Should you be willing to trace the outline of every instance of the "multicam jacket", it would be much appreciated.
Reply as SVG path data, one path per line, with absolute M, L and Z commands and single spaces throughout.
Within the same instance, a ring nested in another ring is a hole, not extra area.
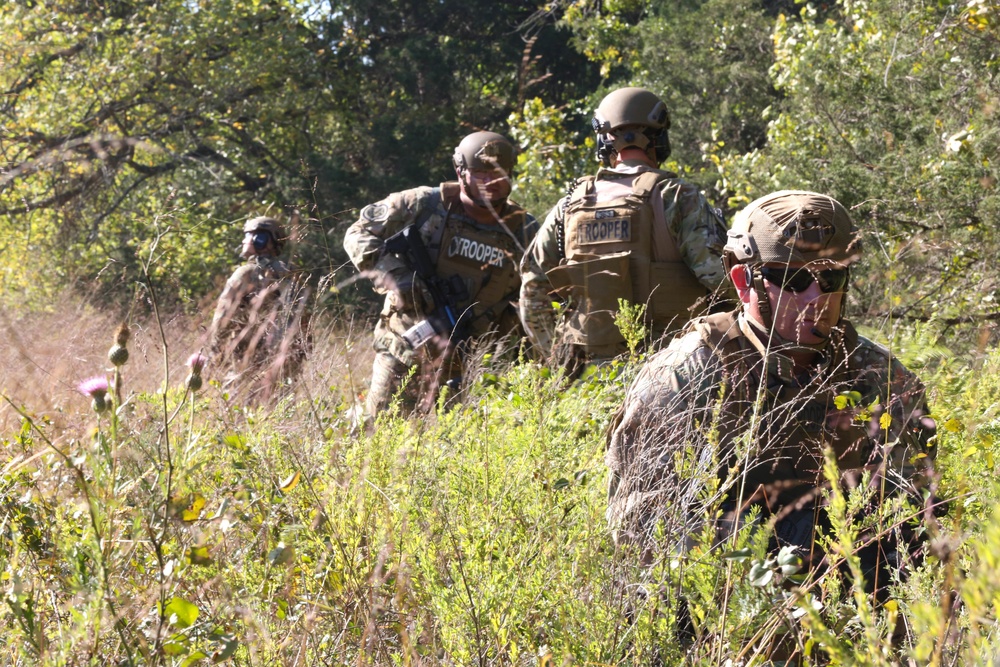
M 690 536 L 705 506 L 720 499 L 744 507 L 757 502 L 767 514 L 815 502 L 824 484 L 824 450 L 830 450 L 846 483 L 858 483 L 865 469 L 887 495 L 913 490 L 922 480 L 934 455 L 928 443 L 936 428 L 929 416 L 922 383 L 884 348 L 857 334 L 848 321 L 838 326 L 816 364 L 807 374 L 795 376 L 791 360 L 777 349 L 765 349 L 745 317 L 723 312 L 691 322 L 685 334 L 651 357 L 629 389 L 612 425 L 605 459 L 610 469 L 608 517 L 618 540 L 645 542 L 658 518 L 677 544 Z
M 711 207 L 695 186 L 667 172 L 660 172 L 641 162 L 626 161 L 611 169 L 601 169 L 595 178 L 605 181 L 619 180 L 627 187 L 641 174 L 655 172 L 665 176 L 658 184 L 658 191 L 650 202 L 662 205 L 663 216 L 656 215 L 667 227 L 665 235 L 643 231 L 645 237 L 666 238 L 667 256 L 658 260 L 670 262 L 676 256 L 681 266 L 685 265 L 707 292 L 713 292 L 724 284 L 725 273 L 721 260 L 721 252 L 726 236 L 726 228 L 719 212 Z M 567 245 L 573 247 L 573 239 L 566 239 L 567 208 L 573 195 L 567 195 L 553 207 L 524 257 L 521 268 L 523 278 L 519 305 L 521 318 L 528 336 L 544 355 L 549 352 L 553 341 L 574 341 L 581 338 L 578 332 L 570 330 L 584 328 L 573 321 L 573 313 L 558 323 L 552 303 L 555 286 L 550 278 L 555 270 L 567 264 Z M 607 244 L 594 243 L 586 246 L 586 251 L 596 256 L 606 256 L 629 245 L 610 238 Z M 654 286 L 653 300 L 669 292 L 669 286 Z M 616 303 L 617 294 L 603 294 L 604 298 Z M 655 251 L 651 249 L 644 254 L 655 261 Z M 664 330 L 652 331 L 654 338 L 658 338 Z M 612 285 L 602 286 L 598 291 L 607 292 Z M 654 322 L 653 326 L 663 328 L 664 323 Z M 684 323 L 675 322 L 674 328 Z
M 516 301 L 520 286 L 518 267 L 525 247 L 531 242 L 538 226 L 534 218 L 514 202 L 508 201 L 497 213 L 503 224 L 481 224 L 464 215 L 458 182 L 447 182 L 438 187 L 419 187 L 391 194 L 386 199 L 362 208 L 359 219 L 346 231 L 344 246 L 351 260 L 360 271 L 370 273 L 378 290 L 387 294 L 375 335 L 375 349 L 387 352 L 407 365 L 417 363 L 417 355 L 401 336 L 423 316 L 413 305 L 402 301 L 382 280 L 383 276 L 414 271 L 400 256 L 384 253 L 384 241 L 410 224 L 418 224 L 420 236 L 428 250 L 437 273 L 443 280 L 459 276 L 465 285 L 466 299 L 458 306 L 463 310 L 470 309 L 471 335 L 480 335 L 491 329 L 503 336 L 519 329 L 520 325 L 512 304 Z
M 283 365 L 286 376 L 299 366 L 307 351 L 307 295 L 305 286 L 292 275 L 287 265 L 277 258 L 265 256 L 252 256 L 230 276 L 218 300 L 210 331 L 210 353 L 215 363 L 237 373 L 277 363 Z

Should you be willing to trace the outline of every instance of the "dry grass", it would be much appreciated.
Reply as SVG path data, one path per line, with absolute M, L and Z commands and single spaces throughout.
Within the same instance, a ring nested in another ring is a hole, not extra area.
M 120 321 L 118 314 L 96 308 L 79 297 L 69 296 L 62 298 L 59 308 L 47 313 L 17 313 L 0 310 L 0 326 L 7 344 L 0 346 L 0 392 L 16 404 L 51 421 L 51 434 L 56 438 L 79 437 L 92 417 L 89 399 L 75 389 L 81 380 L 112 371 L 107 355 Z M 335 318 L 323 312 L 313 320 L 314 349 L 304 365 L 296 389 L 300 397 L 314 401 L 358 399 L 367 389 L 374 354 L 371 348 L 371 324 L 362 318 Z M 163 335 L 153 315 L 131 318 L 132 337 L 129 344 L 130 357 L 123 369 L 123 395 L 159 392 L 166 374 L 169 385 L 181 385 L 188 371 L 184 363 L 192 353 L 205 350 L 213 303 L 196 314 L 178 313 L 162 315 Z M 16 428 L 20 418 L 8 404 L 0 405 L 0 427 L 5 434 Z M 226 403 L 220 388 L 208 384 L 206 388 L 220 403 Z M 213 379 L 211 366 L 203 374 L 208 381 Z

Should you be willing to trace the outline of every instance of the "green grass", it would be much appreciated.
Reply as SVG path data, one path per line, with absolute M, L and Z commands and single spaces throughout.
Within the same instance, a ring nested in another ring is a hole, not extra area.
M 153 664 L 229 664 L 499 665 L 763 664 L 774 646 L 797 647 L 801 665 L 990 664 L 998 649 L 995 618 L 1000 604 L 1000 522 L 995 517 L 1000 353 L 966 364 L 953 356 L 924 366 L 939 428 L 940 484 L 952 501 L 923 564 L 909 566 L 889 605 L 873 606 L 851 574 L 857 525 L 849 519 L 864 499 L 834 496 L 837 520 L 827 542 L 847 566 L 808 586 L 793 586 L 761 534 L 746 530 L 726 551 L 697 546 L 686 554 L 661 554 L 651 568 L 639 568 L 633 554 L 616 553 L 605 522 L 604 432 L 636 366 L 618 365 L 570 384 L 529 363 L 485 371 L 459 403 L 420 421 L 384 414 L 371 436 L 352 436 L 350 414 L 371 367 L 364 336 L 326 328 L 297 390 L 264 409 L 235 406 L 212 381 L 193 397 L 184 391 L 181 361 L 198 346 L 198 330 L 177 318 L 168 346 L 140 326 L 124 374 L 125 400 L 114 418 L 89 412 L 89 400 L 69 393 L 70 380 L 100 372 L 115 327 L 97 313 L 92 326 L 59 329 L 77 348 L 48 382 L 27 376 L 17 360 L 29 356 L 51 373 L 55 363 L 29 344 L 4 359 L 4 382 L 20 391 L 6 394 L 0 491 L 1 662 L 14 665 Z M 679 586 L 690 603 L 696 636 L 689 646 L 675 636 Z M 897 617 L 907 629 L 900 647 L 890 641 Z M 37 317 L 13 323 L 19 328 L 52 326 Z M 890 523 L 901 514 L 865 518 Z M 32 404 L 31 394 L 58 408 Z

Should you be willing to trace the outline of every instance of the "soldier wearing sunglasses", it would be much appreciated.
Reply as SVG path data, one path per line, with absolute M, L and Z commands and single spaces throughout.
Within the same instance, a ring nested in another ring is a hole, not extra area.
M 911 503 L 894 521 L 871 521 L 860 533 L 859 550 L 867 588 L 884 593 L 914 552 L 922 496 L 918 489 L 929 480 L 933 451 L 927 443 L 935 431 L 920 381 L 883 347 L 861 336 L 843 315 L 851 268 L 862 256 L 861 244 L 849 212 L 832 197 L 806 191 L 780 191 L 755 200 L 735 218 L 722 259 L 741 302 L 738 310 L 695 319 L 666 349 L 652 356 L 637 376 L 613 422 L 606 457 L 611 472 L 608 515 L 617 545 L 636 545 L 645 562 L 689 548 L 702 537 L 705 521 L 715 521 L 716 546 L 729 549 L 741 530 L 769 530 L 771 548 L 792 546 L 813 578 L 829 560 L 814 537 L 827 524 L 825 505 L 829 484 L 823 468 L 827 451 L 836 463 L 841 485 L 863 488 L 870 509 L 889 502 Z
M 308 321 L 306 288 L 290 271 L 286 263 L 279 258 L 288 237 L 284 228 L 275 218 L 260 216 L 244 223 L 241 256 L 245 261 L 229 278 L 218 300 L 210 331 L 209 352 L 214 363 L 222 372 L 223 387 L 246 392 L 246 399 L 251 402 L 271 394 L 278 385 L 296 375 L 309 347 L 307 328 Z

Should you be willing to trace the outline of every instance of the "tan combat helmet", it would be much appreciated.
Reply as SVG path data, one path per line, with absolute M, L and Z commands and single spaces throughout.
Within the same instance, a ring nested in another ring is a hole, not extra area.
M 669 114 L 665 105 L 655 93 L 643 88 L 629 87 L 616 90 L 604 97 L 594 114 L 592 126 L 597 136 L 597 158 L 603 164 L 610 167 L 612 155 L 632 146 L 647 151 L 650 147 L 654 149 L 655 159 L 658 164 L 664 161 L 670 154 L 668 131 L 671 124 Z
M 268 232 L 272 238 L 276 254 L 280 254 L 287 240 L 287 236 L 284 228 L 276 219 L 265 216 L 260 216 L 248 220 L 244 225 L 243 230 L 244 234 L 260 231 Z
M 754 265 L 766 263 L 812 263 L 823 262 L 849 265 L 861 257 L 861 244 L 849 213 L 843 205 L 831 197 L 808 191 L 785 190 L 772 193 L 756 200 L 736 215 L 723 252 L 729 267 L 737 263 Z
M 503 136 L 494 132 L 480 131 L 466 136 L 455 149 L 453 157 L 453 163 L 456 169 L 461 172 L 474 169 L 481 170 L 492 170 L 498 168 L 502 169 L 510 179 L 513 175 L 516 153 L 513 144 Z
M 862 254 L 861 242 L 849 212 L 841 203 L 829 196 L 809 191 L 785 190 L 772 193 L 753 201 L 734 218 L 723 253 L 723 262 L 727 272 L 736 264 L 745 264 L 751 269 L 752 285 L 757 292 L 760 310 L 767 326 L 771 326 L 769 302 L 759 267 L 764 264 L 782 264 L 799 263 L 808 264 L 821 268 L 825 265 L 849 266 L 860 259 Z

